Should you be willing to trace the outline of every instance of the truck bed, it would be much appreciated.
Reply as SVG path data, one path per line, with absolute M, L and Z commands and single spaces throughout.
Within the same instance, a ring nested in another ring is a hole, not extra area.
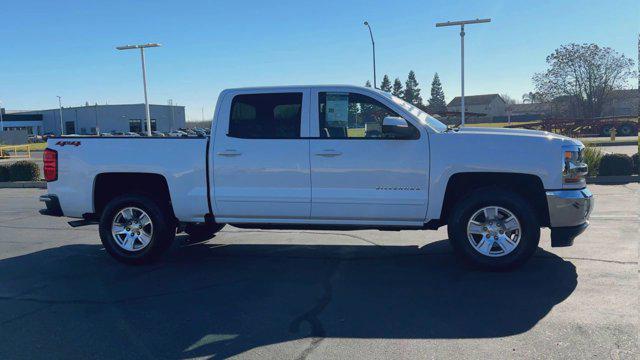
M 54 193 L 59 196 L 61 208 L 65 215 L 71 217 L 81 217 L 85 214 L 95 212 L 94 195 L 94 188 L 97 176 L 110 173 L 144 173 L 160 175 L 166 180 L 174 212 L 179 221 L 199 222 L 204 221 L 205 214 L 209 213 L 207 184 L 206 165 L 208 138 L 104 137 L 58 137 L 47 140 L 47 147 L 58 152 L 58 180 L 47 184 L 50 193 Z

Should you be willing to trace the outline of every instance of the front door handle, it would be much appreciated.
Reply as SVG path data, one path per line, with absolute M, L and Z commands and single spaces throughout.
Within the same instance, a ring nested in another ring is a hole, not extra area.
M 218 156 L 233 157 L 241 155 L 241 153 L 236 150 L 232 149 L 228 149 L 217 153 Z
M 321 152 L 315 154 L 316 156 L 327 157 L 336 157 L 342 155 L 342 153 L 338 151 L 331 149 L 326 149 Z

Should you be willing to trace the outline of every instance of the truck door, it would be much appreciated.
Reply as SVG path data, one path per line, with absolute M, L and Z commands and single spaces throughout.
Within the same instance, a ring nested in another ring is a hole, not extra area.
M 267 90 L 243 91 L 230 91 L 221 95 L 221 104 L 216 115 L 216 129 L 210 154 L 212 165 L 212 206 L 217 220 L 221 222 L 273 222 L 290 219 L 307 219 L 310 215 L 311 194 L 308 132 L 309 102 L 309 88 L 288 88 L 278 92 Z
M 426 130 L 411 118 L 405 118 L 412 134 L 399 136 L 384 131 L 383 118 L 400 115 L 392 109 L 394 104 L 384 96 L 365 92 L 360 93 L 357 89 L 349 92 L 320 88 L 312 90 L 312 109 L 310 119 L 312 139 L 310 145 L 312 196 L 311 218 L 358 224 L 366 224 L 368 220 L 376 224 L 397 224 L 411 222 L 419 225 L 425 220 L 428 192 L 429 158 L 428 136 Z

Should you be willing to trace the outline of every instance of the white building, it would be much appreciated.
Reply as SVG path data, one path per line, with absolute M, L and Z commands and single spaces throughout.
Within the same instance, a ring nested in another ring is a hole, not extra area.
M 472 113 L 476 115 L 467 116 L 471 119 L 477 119 L 481 120 L 492 121 L 495 116 L 504 116 L 506 113 L 506 104 L 499 94 L 487 94 L 485 95 L 477 95 L 465 96 L 465 112 Z M 462 110 L 460 97 L 455 97 L 447 106 L 447 112 L 461 112 Z
M 146 132 L 146 120 L 144 104 L 123 104 L 119 105 L 90 105 L 78 107 L 62 108 L 62 122 L 59 109 L 52 109 L 33 111 L 21 111 L 5 112 L 2 108 L 3 129 L 8 130 L 25 130 L 30 134 L 45 134 L 52 133 L 60 136 L 61 122 L 64 129 L 64 134 L 77 134 L 84 135 L 116 131 L 141 133 Z M 151 128 L 155 131 L 166 132 L 179 128 L 185 128 L 185 106 L 159 105 L 150 105 Z

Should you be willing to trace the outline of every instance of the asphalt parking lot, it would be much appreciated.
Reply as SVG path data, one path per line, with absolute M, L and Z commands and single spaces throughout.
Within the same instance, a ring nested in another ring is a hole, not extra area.
M 180 235 L 173 249 L 156 266 L 130 267 L 116 263 L 102 250 L 95 226 L 71 229 L 64 218 L 38 216 L 38 196 L 45 191 L 32 189 L 0 189 L 0 359 L 77 358 L 255 358 L 304 359 L 349 358 L 353 359 L 394 358 L 638 358 L 639 302 L 638 280 L 640 184 L 590 187 L 597 198 L 591 226 L 570 248 L 550 248 L 549 230 L 544 229 L 538 253 L 521 269 L 506 273 L 488 273 L 466 268 L 453 257 L 446 239 L 446 230 L 389 232 L 249 231 L 226 227 L 218 236 L 204 244 L 188 245 Z

